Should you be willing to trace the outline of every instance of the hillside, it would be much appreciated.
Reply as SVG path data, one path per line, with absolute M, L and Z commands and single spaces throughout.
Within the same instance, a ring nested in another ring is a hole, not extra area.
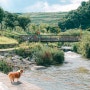
M 28 17 L 30 17 L 31 21 L 31 23 L 39 24 L 42 23 L 46 23 L 50 25 L 53 24 L 57 25 L 59 23 L 57 22 L 61 20 L 60 19 L 64 17 L 67 13 L 68 12 L 39 12 L 37 13 L 28 13 L 18 14 L 20 15 Z

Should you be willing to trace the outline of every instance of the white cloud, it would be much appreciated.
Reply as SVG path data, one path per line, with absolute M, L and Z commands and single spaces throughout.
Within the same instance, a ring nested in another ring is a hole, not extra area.
M 68 0 L 60 0 L 60 2 L 64 3 Z
M 0 0 L 0 6 L 3 6 L 3 4 L 6 8 L 7 4 L 7 1 L 5 0 Z
M 44 7 L 44 11 L 47 12 L 54 12 L 63 11 L 61 12 L 66 11 L 70 11 L 72 9 L 76 9 L 77 6 L 75 5 L 73 6 L 72 4 L 66 5 L 61 5 L 57 4 L 50 6 L 47 4 L 47 7 Z M 72 7 L 72 8 L 71 9 L 71 7 Z
M 61 12 L 66 11 L 68 11 L 77 9 L 80 5 L 83 0 L 71 0 L 71 2 L 72 3 L 63 5 L 59 4 L 55 4 L 49 5 L 48 2 L 45 2 L 41 1 L 43 2 L 38 2 L 35 4 L 31 6 L 26 7 L 24 10 L 24 11 L 29 12 L 54 12 L 63 11 Z M 67 0 L 60 0 L 64 2 Z M 83 1 L 87 1 L 89 0 L 85 0 Z
M 12 4 L 11 1 L 13 0 L 0 0 L 0 6 L 5 9 L 9 9 Z
M 34 12 L 32 11 L 36 12 L 40 12 L 43 11 L 44 8 L 42 7 L 45 7 L 45 3 L 41 2 L 38 2 L 33 5 L 27 6 L 29 7 L 24 8 L 24 11 L 29 12 Z
M 87 0 L 71 0 L 72 3 L 77 3 L 77 4 L 82 2 L 83 1 L 89 1 Z
M 87 0 L 71 0 L 71 3 L 74 5 L 80 6 L 82 1 L 89 1 Z
M 23 13 L 24 12 L 54 12 L 63 11 L 67 11 L 74 10 L 78 8 L 79 5 L 80 7 L 81 2 L 84 1 L 89 1 L 87 0 L 71 0 L 68 2 L 72 2 L 68 4 L 68 3 L 64 5 L 65 4 L 59 4 L 61 3 L 55 4 L 50 4 L 47 2 L 44 1 L 46 0 L 42 1 L 38 0 L 40 1 L 35 3 L 35 4 L 28 6 L 25 8 L 24 7 Z M 8 11 L 12 11 L 16 9 L 17 8 L 13 6 L 15 6 L 14 3 L 15 5 L 14 0 L 0 0 L 0 6 L 3 8 Z M 65 3 L 68 1 L 66 0 L 59 0 L 60 2 Z M 23 9 L 23 8 L 17 7 L 21 10 Z M 17 0 L 20 1 L 22 0 Z

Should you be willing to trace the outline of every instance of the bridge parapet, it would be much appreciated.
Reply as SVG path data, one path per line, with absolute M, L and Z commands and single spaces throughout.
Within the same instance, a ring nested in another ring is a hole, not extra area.
M 77 36 L 73 35 L 75 36 L 71 35 L 21 35 L 20 38 L 25 41 L 36 42 L 40 41 L 43 42 L 76 42 L 80 41 L 80 36 Z

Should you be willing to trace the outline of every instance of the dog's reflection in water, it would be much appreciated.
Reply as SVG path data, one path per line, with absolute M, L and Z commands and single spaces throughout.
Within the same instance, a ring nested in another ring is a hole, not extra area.
M 21 70 L 19 70 L 16 72 L 10 72 L 8 75 L 9 78 L 12 84 L 17 84 L 17 85 L 22 83 L 19 81 L 18 80 L 21 76 L 23 72 L 22 68 Z M 18 82 L 15 82 L 15 78 L 17 81 Z

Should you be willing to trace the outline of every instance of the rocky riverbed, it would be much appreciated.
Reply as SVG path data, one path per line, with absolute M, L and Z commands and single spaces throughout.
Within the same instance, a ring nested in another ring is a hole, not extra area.
M 5 53 L 0 52 L 0 60 L 4 60 L 5 61 L 13 67 L 13 71 L 14 69 L 15 71 L 21 68 L 24 69 L 24 72 L 19 80 L 21 81 L 17 82 L 16 82 L 12 84 L 11 83 L 8 77 L 9 76 L 0 72 L 0 90 L 44 90 L 39 87 L 35 85 L 30 83 L 29 81 L 29 83 L 26 81 L 22 79 L 25 72 L 25 69 L 29 69 L 27 70 L 31 69 L 34 70 L 43 68 L 43 66 L 38 66 L 40 67 L 36 66 L 35 62 L 31 60 L 28 58 L 23 58 L 13 53 L 7 52 L 3 52 Z
M 39 69 L 43 69 L 46 67 L 42 66 L 36 66 L 36 63 L 34 62 L 35 61 L 29 58 L 30 57 L 24 58 L 13 53 L 7 53 L 9 52 L 5 53 L 6 52 L 0 54 L 0 60 L 4 60 L 5 61 L 10 65 L 12 66 L 14 70 L 21 69 L 19 68 L 26 69 L 33 69 L 31 70 Z

